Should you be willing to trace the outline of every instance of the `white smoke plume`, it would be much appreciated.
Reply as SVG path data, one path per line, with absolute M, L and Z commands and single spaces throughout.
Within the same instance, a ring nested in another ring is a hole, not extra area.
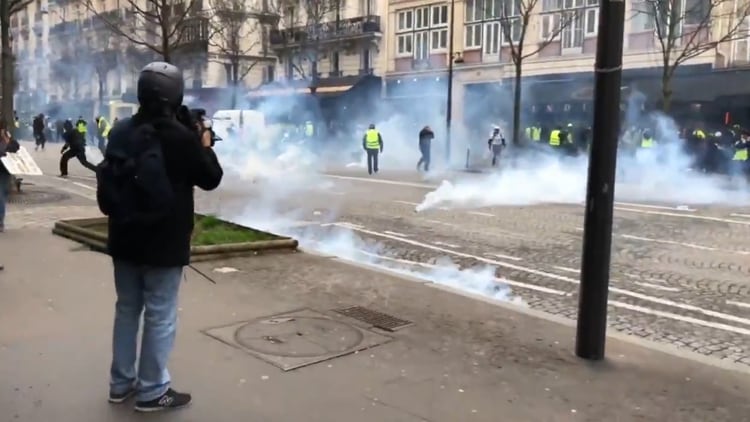
M 632 156 L 621 150 L 618 157 L 615 194 L 617 199 L 623 201 L 664 202 L 682 204 L 722 204 L 745 205 L 750 203 L 750 191 L 745 179 L 709 174 L 689 169 L 693 160 L 684 151 L 682 142 L 677 135 L 677 128 L 671 119 L 657 114 L 640 118 L 652 122 L 655 127 L 654 135 L 660 144 L 652 150 L 639 150 Z M 437 189 L 427 194 L 422 202 L 416 207 L 416 211 L 422 211 L 437 207 L 445 207 L 457 209 L 496 206 L 527 205 L 541 203 L 561 203 L 578 204 L 585 200 L 587 177 L 587 156 L 572 158 L 553 155 L 532 153 L 515 158 L 513 166 L 507 165 L 498 171 L 477 176 L 468 176 L 455 182 L 444 181 Z
M 225 139 L 214 148 L 225 169 L 225 188 L 247 193 L 247 205 L 241 209 L 219 211 L 221 217 L 240 224 L 296 238 L 303 248 L 348 260 L 378 267 L 496 299 L 521 304 L 521 299 L 514 296 L 509 287 L 495 276 L 495 268 L 487 266 L 463 269 L 446 258 L 429 263 L 411 262 L 391 256 L 384 245 L 364 239 L 346 226 L 336 225 L 336 205 L 327 204 L 328 215 L 323 216 L 304 203 L 306 198 L 315 196 L 317 192 L 331 188 L 332 182 L 319 173 L 323 165 L 344 164 L 351 159 L 347 149 L 339 149 L 340 155 L 331 157 L 309 145 L 298 142 L 294 135 L 288 136 L 285 142 L 279 142 L 284 132 L 269 125 L 262 133 L 249 133 L 238 130 L 231 134 L 222 129 L 216 131 Z M 393 162 L 388 154 L 383 157 L 383 169 L 403 167 L 413 169 L 418 159 L 417 131 L 405 136 L 406 131 L 399 128 L 398 118 L 376 124 L 385 139 L 385 149 L 393 154 Z M 361 151 L 361 134 L 355 133 L 351 152 Z M 300 221 L 321 219 L 323 224 L 300 226 Z M 280 104 L 265 104 L 264 108 L 290 108 L 289 102 Z

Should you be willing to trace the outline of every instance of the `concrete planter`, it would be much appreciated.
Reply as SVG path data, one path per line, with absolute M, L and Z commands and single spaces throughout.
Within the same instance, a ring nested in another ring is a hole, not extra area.
M 242 243 L 232 243 L 209 245 L 191 245 L 191 262 L 225 259 L 237 257 L 257 255 L 262 253 L 277 252 L 291 252 L 297 250 L 298 242 L 294 239 L 280 236 L 226 222 L 222 223 L 237 229 L 251 231 L 262 234 L 269 239 Z M 85 245 L 96 251 L 106 253 L 107 235 L 106 229 L 108 221 L 107 217 L 97 218 L 65 220 L 56 222 L 52 232 L 56 235 L 76 241 Z

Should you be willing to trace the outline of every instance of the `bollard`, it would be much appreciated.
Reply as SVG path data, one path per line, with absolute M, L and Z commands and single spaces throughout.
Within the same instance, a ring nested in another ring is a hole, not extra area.
M 470 152 L 470 148 L 467 148 L 466 153 L 465 168 L 468 169 L 469 169 Z

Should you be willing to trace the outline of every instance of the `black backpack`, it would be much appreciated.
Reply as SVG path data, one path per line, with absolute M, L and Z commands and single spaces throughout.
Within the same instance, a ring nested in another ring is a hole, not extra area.
M 103 160 L 97 167 L 97 199 L 100 210 L 110 218 L 110 222 L 119 225 L 152 225 L 160 222 L 170 215 L 174 205 L 175 193 L 171 182 L 167 175 L 161 143 L 152 124 L 142 124 L 141 125 L 124 129 L 130 132 L 124 143 L 110 145 Z

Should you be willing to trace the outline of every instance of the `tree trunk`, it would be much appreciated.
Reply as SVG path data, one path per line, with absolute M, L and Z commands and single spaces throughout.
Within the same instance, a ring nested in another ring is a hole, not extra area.
M 13 127 L 13 113 L 14 75 L 14 63 L 10 37 L 10 18 L 9 14 L 10 10 L 9 0 L 0 0 L 0 66 L 2 67 L 1 86 L 2 103 L 0 110 L 4 122 L 8 128 Z
M 237 92 L 239 85 L 239 69 L 240 65 L 239 61 L 235 61 L 232 65 L 232 78 L 231 76 L 232 81 L 231 85 L 232 89 L 231 96 L 231 109 L 236 109 L 237 99 Z
M 666 69 L 664 69 L 662 77 L 662 110 L 666 113 L 670 112 L 672 97 L 673 93 L 671 87 L 671 76 L 670 72 Z
M 99 106 L 99 115 L 104 115 L 104 81 L 105 83 L 106 73 L 103 78 L 102 75 L 98 73 L 98 86 L 99 90 L 98 94 Z
M 522 62 L 519 59 L 514 65 L 515 69 L 514 92 L 513 115 L 513 124 L 512 141 L 514 146 L 520 145 L 521 121 L 521 109 L 522 87 Z

